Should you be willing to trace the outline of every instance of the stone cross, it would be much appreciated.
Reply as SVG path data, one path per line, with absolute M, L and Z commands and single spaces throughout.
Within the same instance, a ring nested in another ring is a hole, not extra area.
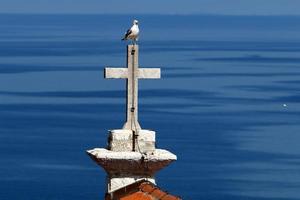
M 122 78 L 126 79 L 127 85 L 127 97 L 126 101 L 127 103 L 126 122 L 123 127 L 123 129 L 136 130 L 140 130 L 141 128 L 138 122 L 138 79 L 160 79 L 160 68 L 139 68 L 138 63 L 138 45 L 127 45 L 127 68 L 114 68 L 106 67 L 104 70 L 104 78 Z

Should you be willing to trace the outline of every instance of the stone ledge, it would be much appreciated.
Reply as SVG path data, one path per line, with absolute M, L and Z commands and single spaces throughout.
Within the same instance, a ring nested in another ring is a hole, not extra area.
M 95 148 L 95 149 L 87 151 L 88 155 L 99 165 L 102 166 L 109 175 L 120 174 L 132 175 L 136 175 L 153 176 L 156 172 L 169 164 L 177 159 L 176 155 L 172 154 L 172 153 L 166 150 L 160 149 L 155 149 L 152 153 L 144 154 L 137 152 L 116 152 L 101 148 Z

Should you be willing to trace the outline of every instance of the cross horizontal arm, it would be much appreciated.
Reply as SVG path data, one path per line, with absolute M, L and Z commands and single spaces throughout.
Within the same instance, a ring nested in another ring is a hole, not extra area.
M 126 68 L 105 68 L 104 71 L 104 78 L 128 78 L 128 69 Z
M 161 77 L 161 73 L 160 68 L 139 68 L 137 78 L 142 79 L 158 79 Z M 104 78 L 128 78 L 128 68 L 112 68 L 108 67 L 104 69 Z
M 161 73 L 160 68 L 140 68 L 138 71 L 138 78 L 143 79 L 159 79 L 161 77 Z

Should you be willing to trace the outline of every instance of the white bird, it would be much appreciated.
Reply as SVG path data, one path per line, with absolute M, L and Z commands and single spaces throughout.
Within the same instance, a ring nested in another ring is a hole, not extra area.
M 134 42 L 132 43 L 136 43 L 137 39 L 138 41 L 139 31 L 138 22 L 139 21 L 135 20 L 134 19 L 132 27 L 126 31 L 126 32 L 122 40 L 126 40 L 130 39 Z

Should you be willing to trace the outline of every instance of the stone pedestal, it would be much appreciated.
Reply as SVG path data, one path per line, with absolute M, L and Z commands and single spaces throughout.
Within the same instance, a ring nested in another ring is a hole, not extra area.
M 166 150 L 158 149 L 155 148 L 155 132 L 148 130 L 140 130 L 135 133 L 136 136 L 134 140 L 134 136 L 133 131 L 129 130 L 111 130 L 109 133 L 108 145 L 107 149 L 101 148 L 97 148 L 87 151 L 88 154 L 96 163 L 104 168 L 108 175 L 107 180 L 107 192 L 110 193 L 115 191 L 121 188 L 143 179 L 149 180 L 155 184 L 155 180 L 154 176 L 156 172 L 169 164 L 178 158 L 173 154 Z M 136 147 L 134 152 L 133 150 L 133 143 Z

